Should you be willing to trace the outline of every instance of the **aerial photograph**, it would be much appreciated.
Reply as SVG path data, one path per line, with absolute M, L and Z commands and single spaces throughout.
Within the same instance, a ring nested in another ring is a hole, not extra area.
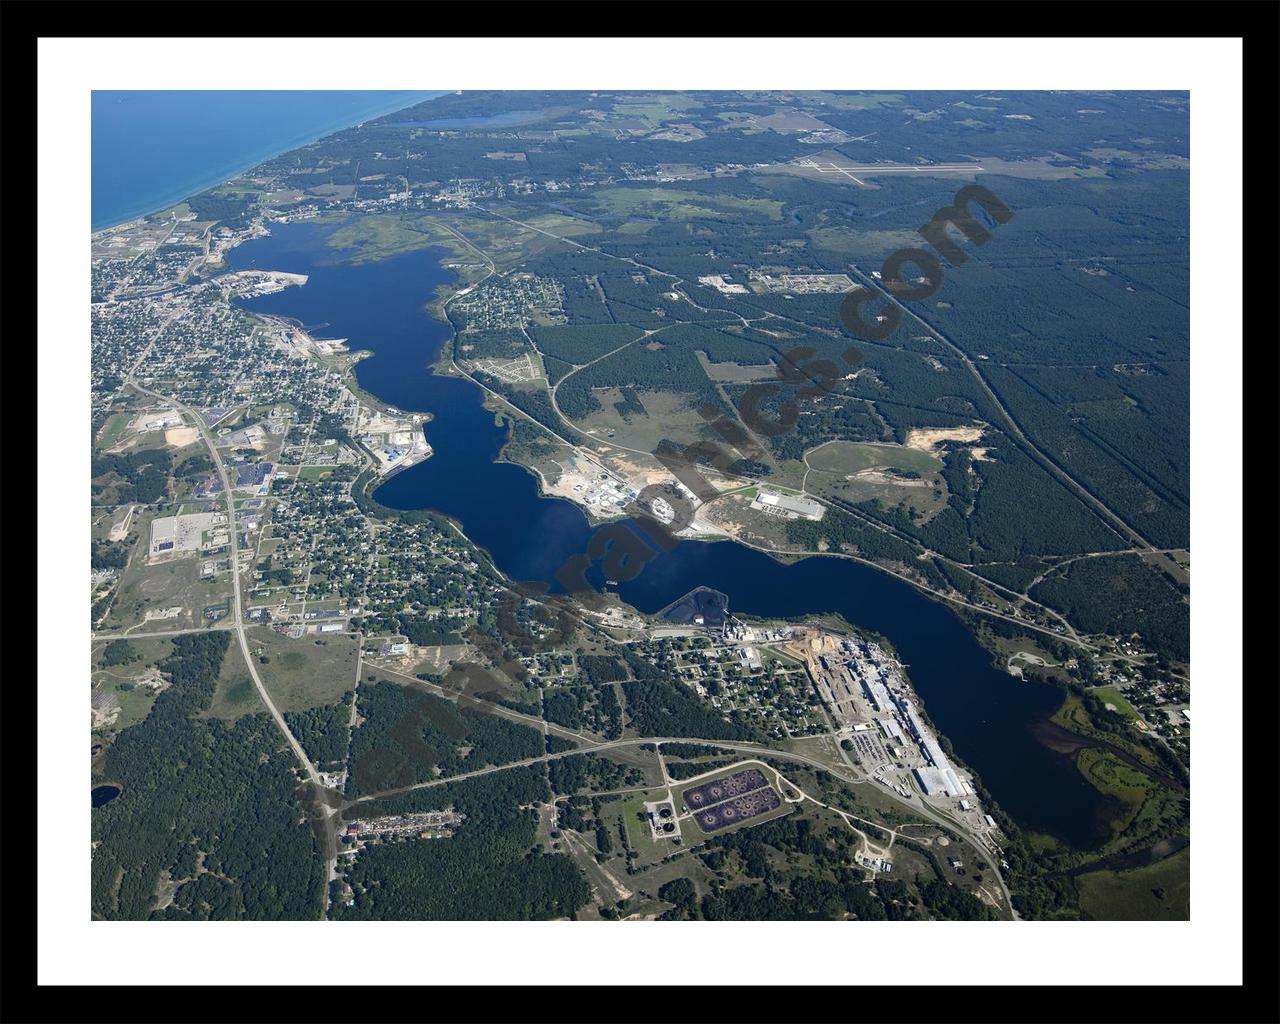
M 1191 742 L 1190 91 L 567 91 L 462 89 L 409 92 L 93 91 L 91 235 L 90 746 L 91 904 L 80 912 L 95 921 L 813 921 L 936 922 L 1190 921 Z

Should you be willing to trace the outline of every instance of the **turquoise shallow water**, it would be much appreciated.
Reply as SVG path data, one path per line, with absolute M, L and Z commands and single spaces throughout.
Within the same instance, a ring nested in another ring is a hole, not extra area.
M 92 96 L 92 230 L 96 230 L 150 213 L 228 179 L 269 158 L 349 126 L 443 94 L 439 91 L 95 91 Z

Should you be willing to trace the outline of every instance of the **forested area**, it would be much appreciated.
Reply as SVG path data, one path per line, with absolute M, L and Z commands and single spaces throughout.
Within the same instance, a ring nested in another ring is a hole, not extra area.
M 757 739 L 754 731 L 742 725 L 728 721 L 698 699 L 692 692 L 667 682 L 656 679 L 630 681 L 623 684 L 627 713 L 631 726 L 643 735 L 658 736 L 686 736 L 719 739 Z
M 548 762 L 548 774 L 551 787 L 556 794 L 571 795 L 588 788 L 598 792 L 621 788 L 625 786 L 637 786 L 644 783 L 644 774 L 636 767 L 623 765 L 596 754 L 586 753 Z
M 464 707 L 416 688 L 391 683 L 367 681 L 359 688 L 358 711 L 364 722 L 352 732 L 348 796 L 356 796 L 449 775 L 538 756 L 545 750 L 540 731 L 484 710 Z
M 1030 596 L 1065 614 L 1079 630 L 1125 636 L 1136 632 L 1152 650 L 1173 660 L 1187 662 L 1190 652 L 1189 622 L 1190 609 L 1178 588 L 1158 569 L 1135 554 L 1079 559 L 1045 578 L 1032 589 Z
M 667 761 L 666 767 L 669 777 L 674 780 L 686 780 L 721 767 L 726 767 L 735 761 L 731 758 L 722 758 L 709 761 L 693 762 L 677 762 Z
M 605 684 L 599 687 L 574 687 L 549 689 L 544 692 L 542 712 L 547 721 L 573 729 L 587 729 L 612 740 L 621 737 L 621 709 L 612 685 Z
M 122 569 L 127 563 L 131 547 L 129 543 L 104 540 L 95 538 L 91 544 L 91 567 L 94 571 L 109 569 Z
M 595 687 L 607 683 L 625 680 L 628 674 L 626 665 L 619 659 L 610 655 L 580 654 L 576 659 L 579 670 L 585 681 Z
M 1028 555 L 1069 554 L 1084 551 L 1114 550 L 1123 546 L 1123 542 L 1080 500 L 1012 445 L 1006 445 L 993 455 L 992 461 L 975 462 L 974 467 L 982 481 L 975 500 L 975 510 L 970 522 L 978 560 L 1006 560 Z
M 100 663 L 102 667 L 113 667 L 129 663 L 139 659 L 140 655 L 127 639 L 115 639 L 106 644 L 101 654 Z
M 975 572 L 979 575 L 1017 592 L 1022 593 L 1038 575 L 1048 569 L 1048 563 L 1032 556 L 1025 556 L 1012 562 L 985 563 L 975 566 Z
M 198 717 L 210 704 L 230 634 L 220 632 L 175 636 L 172 654 L 157 665 L 173 684 L 158 696 L 146 720 L 123 730 L 108 749 L 100 779 L 122 786 L 121 795 L 93 811 L 92 908 L 96 917 L 115 919 L 313 919 L 322 915 L 323 861 L 309 828 L 300 821 L 294 758 L 268 714 L 245 715 L 231 727 L 219 719 Z M 158 910 L 162 894 L 172 891 L 172 902 Z
M 96 480 L 108 476 L 107 482 L 93 484 L 94 498 L 108 498 L 115 504 L 141 503 L 146 504 L 158 501 L 166 496 L 171 463 L 170 454 L 164 449 L 142 449 L 122 455 L 94 453 L 91 466 L 91 477 Z M 120 478 L 112 481 L 111 476 Z
M 609 323 L 605 324 L 580 324 L 549 326 L 535 325 L 530 328 L 530 334 L 538 349 L 545 354 L 571 364 L 582 365 L 640 337 L 642 331 L 629 325 Z
M 570 916 L 591 897 L 586 880 L 568 857 L 535 849 L 536 813 L 520 806 L 549 801 L 551 793 L 543 766 L 535 765 L 417 791 L 398 798 L 359 806 L 347 814 L 374 815 L 452 808 L 467 816 L 450 839 L 382 842 L 363 849 L 345 874 L 354 891 L 354 905 L 334 904 L 336 919 L 435 920 L 495 920 L 540 919 Z
M 186 199 L 186 204 L 198 221 L 219 221 L 232 228 L 245 227 L 247 215 L 253 207 L 253 195 L 244 193 L 234 194 L 225 194 L 210 190 Z
M 503 381 L 491 374 L 476 370 L 475 376 L 482 384 L 501 395 L 519 410 L 566 442 L 568 437 L 574 436 L 552 406 L 547 390 L 539 384 L 534 386 L 516 386 Z
M 421 646 L 455 645 L 464 642 L 459 632 L 465 625 L 463 619 L 451 618 L 432 618 L 403 614 L 398 617 L 400 630 L 410 643 Z
M 348 691 L 341 702 L 334 704 L 317 706 L 301 712 L 284 711 L 283 716 L 287 725 L 302 746 L 308 757 L 322 771 L 339 771 L 346 758 L 354 691 Z
M 698 857 L 717 874 L 710 890 L 698 900 L 695 888 L 688 878 L 676 879 L 660 888 L 659 897 L 675 905 L 663 919 L 742 920 L 843 920 L 850 916 L 858 920 L 952 919 L 992 920 L 996 915 L 971 894 L 936 877 L 912 880 L 880 878 L 868 884 L 861 870 L 850 865 L 855 836 L 843 827 L 823 827 L 811 820 L 790 815 L 761 825 L 712 838 L 699 850 Z M 770 850 L 787 855 L 789 866 L 782 870 L 771 865 Z
M 1074 402 L 1033 387 L 1015 370 L 995 367 L 988 371 L 993 387 L 1029 435 L 1060 465 L 1154 544 L 1165 548 L 1189 544 L 1189 505 L 1184 497 L 1189 483 L 1189 444 L 1187 407 L 1145 410 L 1129 395 Z M 1139 465 L 1140 461 L 1161 472 L 1159 478 Z M 1104 440 L 1099 430 L 1107 432 L 1111 440 Z
M 581 370 L 565 380 L 557 390 L 557 404 L 565 415 L 577 421 L 601 407 L 591 389 L 633 387 L 640 391 L 666 391 L 681 394 L 689 403 L 722 405 L 713 386 L 706 376 L 692 349 L 675 343 L 668 344 L 659 334 L 647 345 L 633 345 Z
M 915 560 L 917 549 L 886 531 L 867 525 L 853 515 L 839 508 L 830 508 L 819 522 L 800 519 L 787 521 L 786 534 L 789 542 L 801 545 L 811 551 L 828 550 L 850 550 L 868 559 L 884 559 L 911 562 Z

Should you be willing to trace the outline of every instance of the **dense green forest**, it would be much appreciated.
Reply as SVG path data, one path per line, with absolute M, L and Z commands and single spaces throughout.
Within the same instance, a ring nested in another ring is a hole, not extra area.
M 587 788 L 599 791 L 639 785 L 644 782 L 644 775 L 638 768 L 625 766 L 598 755 L 587 753 L 548 762 L 548 776 L 553 791 L 558 794 L 570 795 Z
M 544 691 L 542 713 L 546 720 L 573 729 L 588 729 L 609 739 L 621 737 L 621 708 L 612 685 L 605 684 L 599 687 L 584 686 L 549 689 Z
M 655 736 L 687 736 L 717 739 L 756 739 L 754 731 L 746 726 L 727 721 L 688 690 L 670 683 L 654 679 L 628 682 L 623 684 L 628 717 L 632 726 L 641 734 Z
M 124 455 L 94 454 L 91 467 L 91 476 L 96 480 L 103 479 L 104 483 L 92 485 L 95 498 L 110 498 L 114 504 L 126 504 L 136 502 L 147 504 L 158 501 L 166 496 L 171 463 L 169 453 L 164 449 L 141 449 Z
M 334 904 L 336 919 L 451 920 L 493 920 L 540 919 L 570 916 L 591 897 L 585 878 L 568 857 L 535 849 L 536 813 L 520 806 L 550 800 L 551 794 L 543 767 L 535 765 L 418 791 L 391 801 L 359 806 L 360 815 L 400 813 L 451 807 L 467 816 L 452 838 L 445 840 L 410 840 L 380 843 L 363 849 L 345 874 L 354 892 L 353 905 Z
M 1079 559 L 1043 580 L 1033 588 L 1030 596 L 1060 611 L 1082 630 L 1117 635 L 1139 634 L 1147 646 L 1171 659 L 1186 663 L 1190 654 L 1189 622 L 1190 610 L 1178 587 L 1158 569 L 1135 554 Z
M 322 772 L 339 770 L 346 759 L 354 691 L 349 691 L 339 703 L 314 707 L 301 712 L 284 711 L 283 715 L 290 730 L 302 745 L 307 755 Z
M 351 797 L 428 780 L 439 774 L 450 775 L 538 756 L 545 750 L 540 731 L 487 711 L 462 706 L 415 688 L 388 682 L 364 682 L 359 689 L 358 710 L 364 721 L 352 734 L 350 768 L 347 790 Z
M 219 632 L 174 637 L 172 654 L 157 665 L 173 684 L 159 695 L 146 720 L 122 731 L 108 749 L 100 778 L 123 787 L 119 796 L 93 811 L 92 908 L 96 917 L 115 919 L 313 919 L 323 914 L 323 861 L 310 829 L 300 822 L 295 759 L 267 714 L 244 715 L 231 727 L 219 719 L 198 717 L 210 704 L 230 635 Z
M 610 323 L 595 325 L 534 326 L 530 331 L 531 337 L 541 352 L 569 364 L 582 365 L 639 337 L 642 332 L 631 325 Z
M 91 566 L 92 570 L 121 569 L 127 564 L 131 545 L 127 543 L 95 539 L 91 543 Z
M 464 642 L 458 631 L 463 628 L 464 623 L 461 619 L 439 618 L 427 618 L 422 616 L 400 615 L 399 620 L 400 630 L 411 644 L 423 646 L 452 645 Z

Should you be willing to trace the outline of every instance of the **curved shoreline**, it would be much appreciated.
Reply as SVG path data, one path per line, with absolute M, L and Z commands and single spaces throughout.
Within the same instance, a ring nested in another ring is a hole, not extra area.
M 174 185 L 160 198 L 149 198 L 144 209 L 133 209 L 122 215 L 112 214 L 106 219 L 110 222 L 94 225 L 91 211 L 91 239 L 116 229 L 142 222 L 198 194 L 228 183 L 246 174 L 267 161 L 371 120 L 383 117 L 447 94 L 448 91 L 422 91 L 416 100 L 402 96 L 394 101 L 382 104 L 353 120 L 347 114 L 338 122 L 330 122 L 313 130 L 309 129 L 282 142 L 256 147 L 253 155 L 229 159 L 216 171 L 205 171 L 191 184 Z M 368 90 L 379 93 L 385 90 Z M 295 90 L 280 90 L 287 93 Z M 358 93 L 366 90 L 351 90 Z

